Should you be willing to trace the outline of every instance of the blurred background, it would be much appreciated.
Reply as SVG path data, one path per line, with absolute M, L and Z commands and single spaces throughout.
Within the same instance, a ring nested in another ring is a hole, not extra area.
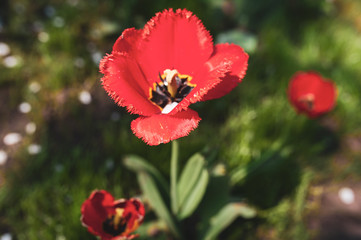
M 140 192 L 134 173 L 124 168 L 122 162 L 124 156 L 131 153 L 140 155 L 156 166 L 167 177 L 169 168 L 170 144 L 150 147 L 134 136 L 130 129 L 130 122 L 134 118 L 110 99 L 100 85 L 99 61 L 106 53 L 110 53 L 113 45 L 124 29 L 131 27 L 141 28 L 155 13 L 167 8 L 187 8 L 198 16 L 213 36 L 215 43 L 232 42 L 241 45 L 250 56 L 248 71 L 242 83 L 228 95 L 220 99 L 191 105 L 202 118 L 200 126 L 187 137 L 180 139 L 181 158 L 183 162 L 195 152 L 201 151 L 212 159 L 211 165 L 221 164 L 231 185 L 231 194 L 243 199 L 258 209 L 257 217 L 247 220 L 238 218 L 218 239 L 304 240 L 308 239 L 347 240 L 361 239 L 361 43 L 361 3 L 357 0 L 187 0 L 182 1 L 158 0 L 151 1 L 141 0 L 1 0 L 0 5 L 0 240 L 77 239 L 94 239 L 80 223 L 80 206 L 93 189 L 106 189 L 117 198 L 137 196 Z M 295 72 L 313 70 L 334 81 L 338 89 L 337 105 L 331 113 L 314 121 L 297 114 L 287 101 L 286 91 L 289 80 Z M 145 239 L 166 239 L 161 236 Z

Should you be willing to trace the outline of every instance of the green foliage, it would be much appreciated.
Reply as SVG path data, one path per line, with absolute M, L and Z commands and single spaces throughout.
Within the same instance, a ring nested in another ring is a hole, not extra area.
M 188 8 L 199 17 L 217 42 L 233 42 L 244 47 L 250 55 L 248 70 L 244 80 L 235 90 L 223 98 L 190 106 L 203 118 L 199 127 L 186 138 L 180 139 L 179 160 L 180 177 L 176 176 L 176 192 L 183 233 L 189 239 L 200 239 L 208 233 L 212 237 L 220 234 L 219 239 L 284 239 L 305 240 L 313 237 L 307 226 L 309 203 L 309 188 L 314 185 L 348 179 L 360 180 L 360 150 L 354 147 L 361 134 L 360 96 L 361 82 L 361 38 L 358 18 L 361 7 L 357 1 L 296 1 L 246 0 L 236 1 L 220 0 L 182 1 L 162 0 L 152 1 L 138 0 L 110 1 L 6 0 L 0 2 L 0 39 L 10 47 L 10 54 L 0 57 L 0 137 L 11 131 L 19 131 L 24 135 L 22 143 L 10 148 L 0 143 L 0 149 L 8 151 L 10 156 L 6 166 L 0 168 L 0 235 L 9 231 L 18 240 L 59 239 L 88 239 L 92 237 L 80 223 L 80 206 L 93 189 L 106 189 L 117 198 L 134 196 L 141 192 L 135 176 L 128 168 L 138 173 L 143 190 L 152 196 L 153 210 L 170 224 L 179 220 L 170 212 L 169 185 L 163 176 L 168 177 L 170 145 L 147 146 L 133 135 L 128 125 L 134 117 L 115 105 L 99 84 L 98 59 L 107 53 L 125 28 L 132 27 L 141 28 L 154 13 L 170 7 Z M 314 70 L 337 83 L 338 97 L 336 108 L 322 119 L 312 120 L 296 114 L 287 101 L 286 91 L 289 80 L 295 72 Z M 246 219 L 242 207 L 235 211 L 233 203 L 249 203 L 258 210 L 255 219 Z M 151 212 L 147 217 L 145 235 L 148 229 L 165 230 L 164 223 L 155 220 Z M 92 97 L 90 106 L 79 103 L 78 96 L 81 90 L 89 91 Z M 23 125 L 29 121 L 36 122 L 37 129 L 35 135 L 25 134 Z M 26 115 L 17 112 L 18 105 L 24 101 L 31 103 L 32 111 Z M 34 156 L 27 153 L 29 143 L 39 143 L 43 152 Z M 3 63 L 8 56 L 14 56 L 19 61 L 15 67 L 8 67 Z M 216 175 L 213 168 L 218 163 L 224 163 L 224 173 Z M 170 239 L 167 234 L 154 235 L 143 239 Z M 38 92 L 31 91 L 29 87 L 34 81 L 42 87 Z M 345 161 L 345 166 L 336 165 L 335 155 Z M 195 191 L 186 184 L 200 187 L 202 191 Z M 206 160 L 193 153 L 201 151 Z M 353 9 L 357 12 L 356 17 L 347 12 Z M 119 161 L 125 158 L 126 169 Z M 195 163 L 186 162 L 191 156 Z
M 208 240 L 215 239 L 218 234 L 226 227 L 230 224 L 239 216 L 245 217 L 246 218 L 250 218 L 255 216 L 255 211 L 252 209 L 239 203 L 230 203 L 222 208 L 218 214 L 211 219 L 211 227 L 209 231 L 205 234 L 204 240 Z
M 177 185 L 177 190 L 179 198 L 179 203 L 180 209 L 178 209 L 181 218 L 187 217 L 187 212 L 192 213 L 194 210 L 195 206 L 197 206 L 203 195 L 207 185 L 208 181 L 208 173 L 205 168 L 205 161 L 203 156 L 197 153 L 188 160 L 186 165 L 183 170 L 179 181 Z M 196 201 L 190 196 L 193 194 L 198 194 L 198 201 Z M 187 202 L 194 205 L 191 210 L 187 210 Z
M 181 234 L 176 226 L 174 221 L 170 212 L 166 206 L 153 180 L 148 174 L 144 172 L 140 172 L 139 174 L 138 172 L 138 180 L 141 187 L 147 199 L 151 204 L 153 206 L 153 210 L 157 213 L 158 217 L 164 221 L 169 228 L 169 230 L 173 233 L 175 237 L 180 238 Z
M 140 232 L 151 237 L 153 231 L 170 231 L 175 238 L 180 239 L 184 239 L 183 229 L 180 227 L 185 218 L 195 217 L 194 213 L 201 201 L 212 202 L 199 207 L 202 222 L 192 223 L 197 226 L 198 231 L 193 232 L 194 236 L 187 234 L 186 238 L 198 236 L 206 240 L 214 239 L 238 217 L 251 218 L 255 216 L 255 210 L 243 203 L 239 202 L 230 203 L 229 188 L 229 181 L 220 181 L 217 175 L 210 175 L 205 163 L 205 158 L 199 153 L 194 154 L 187 162 L 183 170 L 179 181 L 174 175 L 178 175 L 178 142 L 173 140 L 172 147 L 171 165 L 175 168 L 171 172 L 171 176 L 170 185 L 171 191 L 161 193 L 164 186 L 163 178 L 155 168 L 140 158 L 135 156 L 128 156 L 124 162 L 127 167 L 136 172 L 144 197 L 158 217 L 159 221 L 148 222 L 141 228 Z M 212 191 L 212 188 L 220 183 L 218 187 L 226 190 L 223 195 L 219 196 L 219 192 Z M 176 189 L 176 194 L 172 193 L 172 188 Z M 172 206 L 169 208 L 167 202 L 170 202 Z M 214 202 L 207 199 L 218 199 Z M 209 185 L 209 178 L 213 179 Z M 173 200 L 177 197 L 177 201 Z

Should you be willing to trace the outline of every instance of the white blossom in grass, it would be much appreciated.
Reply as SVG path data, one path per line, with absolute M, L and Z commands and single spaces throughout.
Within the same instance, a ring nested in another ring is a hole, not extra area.
M 47 17 L 53 17 L 55 15 L 56 11 L 54 7 L 49 5 L 50 6 L 46 6 L 44 9 L 44 11 Z
M 107 159 L 105 163 L 105 165 L 106 169 L 110 170 L 114 168 L 114 160 L 112 159 Z
M 86 104 L 86 105 L 91 103 L 92 99 L 91 95 L 88 91 L 84 90 L 83 90 L 79 93 L 78 97 L 79 101 L 84 104 Z
M 65 22 L 63 18 L 59 16 L 56 16 L 53 20 L 53 25 L 56 27 L 60 28 L 64 26 L 65 24 Z
M 74 6 L 78 5 L 79 1 L 80 0 L 68 0 L 68 2 L 67 0 L 68 4 L 72 5 L 70 6 Z
M 31 110 L 32 109 L 30 104 L 28 102 L 24 102 L 20 104 L 19 107 L 19 111 L 22 113 L 29 113 Z
M 4 150 L 0 150 L 0 166 L 5 164 L 7 161 L 8 156 L 6 152 Z
M 15 12 L 20 15 L 22 15 L 26 9 L 25 5 L 22 3 L 17 2 L 16 4 L 15 2 L 14 8 Z
M 0 236 L 0 240 L 12 240 L 12 235 L 10 233 L 6 233 Z
M 338 195 L 340 199 L 343 203 L 348 205 L 354 203 L 355 201 L 355 196 L 354 192 L 351 188 L 345 187 L 344 187 L 339 190 Z
M 18 133 L 12 132 L 14 133 L 9 133 L 4 136 L 3 141 L 5 145 L 13 145 L 18 143 L 22 140 L 22 136 Z
M 97 65 L 99 65 L 100 62 L 102 58 L 102 53 L 98 52 L 94 52 L 93 54 L 92 52 L 92 58 L 93 62 Z
M 35 32 L 39 32 L 43 30 L 44 29 L 44 25 L 43 22 L 39 21 L 34 21 L 32 25 L 32 27 Z
M 0 56 L 5 56 L 9 54 L 10 52 L 10 48 L 6 43 L 0 42 Z
M 85 66 L 85 62 L 83 58 L 79 57 L 77 57 L 76 59 L 75 57 L 74 64 L 75 66 L 79 68 L 83 68 Z
M 19 63 L 19 59 L 17 57 L 13 56 L 9 56 L 5 58 L 4 57 L 3 64 L 6 66 L 4 67 L 11 68 L 16 67 Z
M 30 122 L 26 124 L 25 129 L 26 133 L 29 134 L 34 134 L 36 130 L 36 124 L 34 122 Z
M 48 42 L 49 38 L 49 34 L 46 32 L 42 32 L 44 31 L 38 33 L 38 40 L 43 43 L 44 43 Z
M 30 83 L 28 87 L 29 89 L 32 93 L 36 93 L 40 91 L 41 87 L 40 83 L 39 83 L 35 81 L 34 81 Z
M 110 118 L 113 122 L 114 120 L 114 122 L 119 121 L 121 116 L 119 112 L 112 112 Z
M 31 155 L 35 155 L 40 153 L 42 149 L 40 145 L 36 144 L 30 144 L 27 149 L 28 149 L 28 153 Z
M 56 240 L 66 240 L 66 237 L 63 235 L 57 235 L 56 238 Z
M 64 170 L 64 166 L 61 164 L 57 164 L 54 166 L 54 170 L 58 173 L 62 172 Z

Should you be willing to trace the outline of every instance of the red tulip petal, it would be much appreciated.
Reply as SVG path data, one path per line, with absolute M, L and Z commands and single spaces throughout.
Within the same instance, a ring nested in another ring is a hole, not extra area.
M 136 229 L 143 221 L 145 210 L 143 205 L 139 200 L 135 199 L 131 199 L 127 201 L 125 206 L 124 209 L 123 218 L 124 216 L 127 222 L 127 228 L 126 232 L 130 233 L 136 230 Z
M 144 140 L 147 144 L 152 145 L 158 145 L 161 143 L 166 143 L 181 137 L 187 136 L 189 132 L 196 128 L 198 124 L 201 119 L 198 115 L 198 113 L 190 109 L 177 113 L 173 115 L 167 114 L 159 114 L 148 117 L 140 117 L 135 120 L 131 122 L 131 127 L 135 135 L 140 138 Z
M 126 106 L 129 112 L 136 114 L 147 116 L 160 112 L 159 108 L 150 102 L 148 98 L 150 86 L 146 80 L 136 61 L 133 58 L 129 57 L 127 53 L 123 52 L 113 52 L 112 54 L 103 58 L 100 64 L 100 70 L 104 75 L 102 79 L 102 83 L 104 88 L 113 99 L 121 106 Z
M 314 93 L 319 86 L 320 84 L 319 78 L 318 74 L 310 72 L 307 73 L 303 72 L 298 72 L 292 79 L 289 86 L 289 96 L 292 101 L 297 102 L 299 98 L 305 95 L 310 93 Z
M 320 112 L 326 112 L 332 109 L 334 106 L 336 98 L 336 93 L 335 88 L 336 90 L 334 83 L 329 81 L 323 81 L 322 83 L 322 87 L 320 86 L 315 93 L 316 96 L 318 96 L 315 101 L 314 106 L 315 111 Z
M 204 95 L 218 84 L 220 83 L 221 79 L 221 78 L 225 76 L 229 68 L 229 67 L 225 65 L 223 69 L 219 69 L 212 71 L 207 70 L 203 70 L 199 71 L 199 75 L 198 73 L 191 82 L 196 83 L 196 87 L 179 103 L 171 113 L 172 114 L 182 111 L 186 110 L 190 104 L 200 101 Z
M 113 51 L 118 52 L 126 52 L 131 55 L 135 55 L 138 48 L 139 40 L 141 39 L 143 30 L 137 30 L 133 28 L 130 28 L 123 31 L 122 35 L 118 38 L 113 47 Z
M 186 98 L 181 101 L 171 114 L 185 109 L 192 103 L 211 99 L 218 98 L 228 93 L 241 81 L 245 74 L 247 67 L 248 56 L 241 47 L 233 44 L 219 44 L 215 46 L 215 50 L 210 59 L 206 63 L 204 67 L 198 70 L 197 75 L 195 75 L 191 82 L 192 83 L 197 85 Z
M 317 117 L 331 110 L 334 106 L 336 99 L 336 88 L 334 84 L 330 81 L 324 80 L 318 73 L 310 72 L 298 72 L 292 79 L 289 85 L 288 90 L 288 96 L 290 101 L 299 113 L 304 113 L 313 118 Z M 312 108 L 308 108 L 303 101 L 300 101 L 308 95 L 312 95 L 313 99 L 312 104 L 313 104 Z
M 137 212 L 139 215 L 144 217 L 145 213 L 145 209 L 143 204 L 140 200 L 133 198 L 129 200 L 135 208 Z M 143 221 L 143 219 L 141 219 L 140 223 L 144 222 Z
M 96 235 L 107 237 L 109 235 L 104 232 L 102 228 L 102 224 L 107 217 L 110 212 L 111 214 L 114 199 L 112 195 L 104 190 L 99 190 L 101 191 L 96 191 L 92 192 L 91 196 L 82 204 L 81 211 L 82 216 L 81 220 L 83 225 L 87 227 L 89 232 Z
M 212 38 L 199 19 L 189 11 L 179 9 L 175 12 L 171 9 L 156 14 L 144 27 L 143 36 L 144 40 L 140 44 L 140 49 L 137 58 L 145 75 L 149 77 L 148 81 L 151 83 L 160 81 L 157 75 L 167 69 L 177 69 L 180 73 L 194 76 L 196 72 L 208 59 L 211 55 L 213 50 L 213 45 Z
M 214 88 L 207 92 L 206 96 L 203 96 L 202 101 L 219 98 L 227 94 L 241 82 L 246 73 L 247 68 L 248 64 L 248 54 L 244 52 L 244 51 L 239 45 L 229 44 L 225 44 L 219 44 L 215 45 L 215 49 L 212 55 L 208 62 L 213 65 L 221 64 L 225 61 L 229 61 L 231 64 L 231 69 L 229 73 L 225 76 L 221 78 L 221 82 Z

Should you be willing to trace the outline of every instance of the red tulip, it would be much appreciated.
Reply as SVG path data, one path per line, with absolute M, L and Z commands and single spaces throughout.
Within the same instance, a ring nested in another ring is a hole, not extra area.
M 307 115 L 311 118 L 315 118 L 319 116 L 332 110 L 335 104 L 336 98 L 336 88 L 333 82 L 322 78 L 318 73 L 312 72 L 299 72 L 294 75 L 289 84 L 288 91 L 288 96 L 290 103 L 294 106 L 298 113 L 303 113 Z
M 196 128 L 201 119 L 196 112 L 190 109 L 189 105 L 195 102 L 218 98 L 230 92 L 244 77 L 247 67 L 248 56 L 241 47 L 233 44 L 213 44 L 212 38 L 199 19 L 189 11 L 179 9 L 175 11 L 169 9 L 159 13 L 145 24 L 143 29 L 137 30 L 133 28 L 126 29 L 114 44 L 112 53 L 103 58 L 100 64 L 100 70 L 104 75 L 102 79 L 103 86 L 108 93 L 119 105 L 127 108 L 130 113 L 141 115 L 131 123 L 131 128 L 136 136 L 143 139 L 148 145 L 158 145 L 188 135 L 190 131 Z
M 137 235 L 130 234 L 135 231 L 142 222 L 145 214 L 144 205 L 138 200 L 133 198 L 129 200 L 122 199 L 114 201 L 113 195 L 103 190 L 93 192 L 87 200 L 82 204 L 81 211 L 82 216 L 81 219 L 83 225 L 87 228 L 89 232 L 100 237 L 103 240 L 122 240 L 135 238 Z

